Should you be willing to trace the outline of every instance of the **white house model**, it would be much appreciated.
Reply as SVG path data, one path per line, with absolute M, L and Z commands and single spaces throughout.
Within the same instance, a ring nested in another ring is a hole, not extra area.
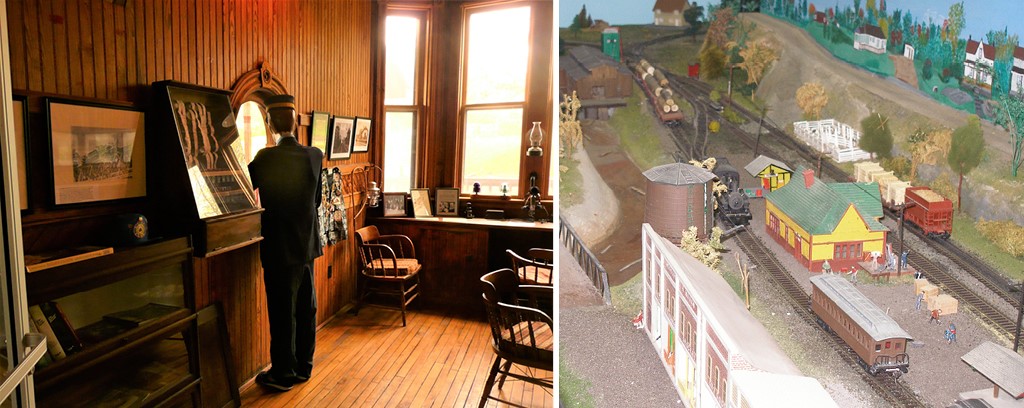
M 992 82 L 992 71 L 994 64 L 995 52 L 995 48 L 991 45 L 969 39 L 966 48 L 966 57 L 964 63 L 964 78 L 968 78 L 979 84 L 987 85 L 991 88 Z
M 683 12 L 689 7 L 688 0 L 657 0 L 653 8 L 654 18 L 654 25 L 667 26 L 673 26 L 682 27 L 688 24 L 684 20 Z
M 855 49 L 860 50 L 866 50 L 878 54 L 882 54 L 886 52 L 887 43 L 885 35 L 880 27 L 872 25 L 863 25 L 855 30 L 853 44 Z

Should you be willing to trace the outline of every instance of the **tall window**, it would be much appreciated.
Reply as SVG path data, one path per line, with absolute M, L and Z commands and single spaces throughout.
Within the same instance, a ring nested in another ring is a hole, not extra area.
M 527 6 L 515 7 L 500 6 L 474 9 L 469 10 L 465 32 L 464 79 L 464 93 L 460 112 L 463 136 L 461 187 L 463 194 L 473 194 L 473 183 L 479 183 L 483 195 L 501 195 L 505 185 L 509 196 L 520 195 L 519 185 L 521 159 L 524 155 L 524 115 L 527 97 L 527 76 L 531 52 L 530 40 L 531 8 Z
M 422 15 L 413 14 L 395 11 L 386 17 L 385 40 L 386 48 L 385 61 L 385 110 L 384 127 L 385 136 L 384 179 L 384 191 L 406 192 L 410 190 L 412 184 L 418 126 L 418 121 L 422 107 L 421 96 L 419 92 L 421 51 L 423 42 L 421 31 L 423 27 Z

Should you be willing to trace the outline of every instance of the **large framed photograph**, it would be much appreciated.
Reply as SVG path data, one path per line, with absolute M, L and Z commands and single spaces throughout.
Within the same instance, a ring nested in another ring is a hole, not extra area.
M 322 152 L 327 153 L 328 144 L 329 126 L 330 115 L 325 112 L 312 111 L 312 121 L 310 141 L 310 146 L 319 148 Z
M 458 216 L 459 188 L 439 188 L 436 189 L 436 196 L 435 200 L 437 216 Z
M 146 195 L 145 129 L 143 112 L 130 107 L 98 104 L 64 99 L 47 98 L 45 102 L 47 113 L 54 201 L 54 205 L 62 205 L 141 197 Z
M 369 144 L 371 125 L 371 119 L 363 117 L 357 117 L 355 121 L 354 141 L 353 152 L 367 152 Z
M 429 194 L 429 189 L 423 188 L 416 188 L 411 190 L 411 197 L 413 209 L 413 213 L 415 217 L 431 217 L 431 210 Z
M 13 116 L 16 150 L 16 158 L 18 170 L 19 184 L 20 210 L 25 210 L 29 207 L 28 186 L 29 177 L 26 158 L 28 153 L 27 134 L 28 136 L 28 119 L 27 96 L 21 95 L 14 95 L 13 100 Z
M 355 119 L 350 117 L 338 116 L 332 117 L 332 125 L 329 160 L 337 160 L 350 158 L 352 151 L 351 145 Z
M 389 217 L 396 216 L 400 217 L 406 215 L 406 194 L 403 193 L 383 192 L 384 216 Z

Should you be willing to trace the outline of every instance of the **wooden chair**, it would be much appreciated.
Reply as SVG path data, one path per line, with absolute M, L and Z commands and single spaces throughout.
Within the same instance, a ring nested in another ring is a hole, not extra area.
M 511 250 L 505 250 L 512 262 L 512 269 L 517 272 L 520 283 L 553 286 L 553 250 L 549 249 L 532 248 L 527 251 L 527 256 L 523 257 Z
M 483 408 L 489 398 L 512 405 L 517 405 L 490 394 L 497 376 L 501 374 L 497 389 L 502 389 L 507 376 L 553 390 L 553 322 L 551 317 L 553 310 L 553 288 L 549 286 L 531 285 L 519 285 L 516 273 L 510 269 L 501 269 L 481 276 L 482 295 L 492 334 L 492 345 L 496 356 L 488 377 L 479 406 Z M 522 366 L 520 370 L 512 371 L 512 365 Z M 543 375 L 538 370 L 548 371 L 551 375 Z
M 361 260 L 361 277 L 360 292 L 357 297 L 356 314 L 367 296 L 374 294 L 397 297 L 399 306 L 380 306 L 401 310 L 403 327 L 406 326 L 406 307 L 419 295 L 419 273 L 422 266 L 416 258 L 414 246 L 410 238 L 403 235 L 381 235 L 375 226 L 366 226 L 356 231 Z

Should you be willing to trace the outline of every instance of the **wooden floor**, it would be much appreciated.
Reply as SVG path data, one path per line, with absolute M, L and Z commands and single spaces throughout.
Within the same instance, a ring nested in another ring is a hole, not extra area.
M 407 314 L 408 327 L 401 327 L 400 312 L 365 306 L 358 316 L 340 314 L 318 331 L 313 375 L 309 381 L 283 393 L 270 392 L 250 381 L 240 394 L 245 407 L 477 407 L 494 357 L 488 324 L 484 321 L 467 319 L 448 314 L 416 311 Z M 491 395 L 518 404 L 531 407 L 553 407 L 551 389 L 509 379 L 500 392 L 496 386 Z M 507 406 L 489 399 L 487 407 Z M 541 375 L 551 379 L 553 374 L 542 370 Z

